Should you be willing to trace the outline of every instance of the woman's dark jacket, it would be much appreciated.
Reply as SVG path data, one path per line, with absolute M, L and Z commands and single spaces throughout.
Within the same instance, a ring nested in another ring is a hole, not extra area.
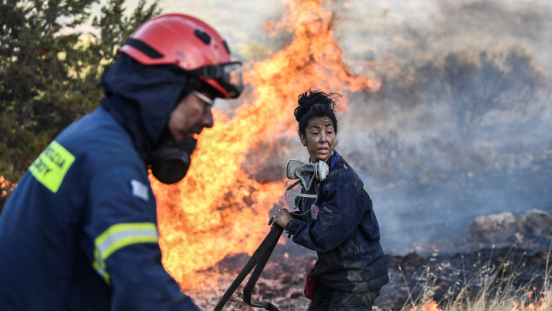
M 287 229 L 292 234 L 294 242 L 307 248 L 317 251 L 318 259 L 314 269 L 317 280 L 334 289 L 349 292 L 362 292 L 377 289 L 388 283 L 388 269 L 385 257 L 379 242 L 380 238 L 379 226 L 372 207 L 372 201 L 363 183 L 351 167 L 335 150 L 331 160 L 329 173 L 325 181 L 320 184 L 318 199 L 303 198 L 297 197 L 296 203 L 300 211 L 292 214 L 295 219 L 290 222 Z

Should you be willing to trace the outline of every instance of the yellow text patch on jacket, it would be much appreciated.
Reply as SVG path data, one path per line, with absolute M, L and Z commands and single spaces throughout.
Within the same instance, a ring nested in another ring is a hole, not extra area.
M 57 192 L 67 172 L 75 160 L 75 157 L 61 145 L 55 141 L 52 141 L 51 143 L 40 155 L 33 163 L 29 169 L 35 178 L 47 188 L 54 193 Z

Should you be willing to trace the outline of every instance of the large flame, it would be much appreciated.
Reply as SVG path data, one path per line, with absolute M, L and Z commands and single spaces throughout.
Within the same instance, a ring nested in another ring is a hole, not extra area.
M 191 168 L 184 180 L 175 186 L 166 186 L 151 178 L 152 184 L 158 203 L 158 217 L 164 266 L 184 289 L 192 289 L 207 281 L 195 273 L 213 266 L 228 254 L 245 252 L 251 254 L 258 246 L 268 231 L 268 212 L 275 204 L 282 203 L 284 185 L 283 181 L 262 184 L 251 179 L 242 167 L 247 152 L 258 152 L 270 156 L 266 150 L 253 149 L 261 143 L 271 145 L 271 139 L 281 133 L 296 129 L 293 114 L 298 95 L 310 88 L 338 91 L 342 93 L 373 89 L 373 82 L 367 77 L 353 75 L 344 63 L 343 54 L 333 36 L 334 15 L 324 8 L 322 0 L 286 1 L 287 9 L 285 16 L 280 22 L 267 24 L 267 28 L 287 30 L 294 33 L 292 42 L 286 49 L 273 54 L 269 60 L 253 64 L 252 69 L 245 74 L 245 80 L 253 87 L 253 93 L 248 102 L 237 109 L 233 118 L 226 117 L 222 112 L 214 111 L 216 123 L 212 129 L 204 131 L 199 140 Z

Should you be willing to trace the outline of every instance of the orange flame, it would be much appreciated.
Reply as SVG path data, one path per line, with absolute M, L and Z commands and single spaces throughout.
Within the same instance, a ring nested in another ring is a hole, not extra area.
M 0 189 L 8 189 L 11 191 L 18 185 L 15 183 L 13 183 L 8 180 L 3 177 L 5 176 L 0 175 Z M 2 192 L 0 194 L 1 197 L 6 197 L 8 194 L 7 190 L 2 190 Z
M 213 266 L 229 253 L 253 253 L 269 230 L 267 223 L 269 210 L 283 201 L 283 180 L 262 184 L 250 178 L 241 167 L 247 153 L 254 152 L 270 157 L 270 151 L 256 147 L 260 142 L 275 147 L 273 138 L 296 128 L 293 112 L 299 94 L 312 87 L 324 90 L 337 90 L 341 93 L 373 89 L 373 81 L 366 77 L 353 75 L 345 64 L 342 51 L 333 37 L 333 14 L 323 9 L 322 0 L 287 1 L 286 15 L 280 22 L 267 24 L 267 28 L 288 30 L 294 32 L 293 41 L 287 48 L 274 54 L 271 59 L 253 65 L 252 69 L 245 74 L 245 79 L 253 88 L 252 98 L 247 98 L 248 103 L 236 109 L 234 118 L 228 118 L 222 112 L 214 111 L 216 122 L 213 128 L 204 132 L 199 140 L 192 165 L 185 179 L 177 185 L 167 186 L 150 177 L 158 204 L 158 217 L 164 266 L 184 289 L 194 289 L 212 280 L 203 279 L 197 272 Z
M 512 302 L 513 304 L 513 306 L 512 311 L 539 311 L 544 310 L 544 307 L 538 307 L 531 303 L 527 306 L 526 307 L 524 302 L 522 302 L 518 309 L 518 305 L 516 302 Z
M 526 306 L 524 300 L 520 304 L 514 301 L 512 301 L 513 306 L 511 311 L 541 311 L 548 310 L 550 306 L 551 302 L 550 300 L 551 296 L 549 291 L 544 291 L 541 293 L 543 297 L 539 297 L 538 301 L 531 302 Z M 534 286 L 533 291 L 528 291 L 526 294 L 529 300 L 536 299 L 533 295 L 537 289 Z
M 443 310 L 438 308 L 438 304 L 433 300 L 432 300 L 425 303 L 420 307 L 416 306 L 413 308 L 409 310 L 411 311 L 441 311 Z

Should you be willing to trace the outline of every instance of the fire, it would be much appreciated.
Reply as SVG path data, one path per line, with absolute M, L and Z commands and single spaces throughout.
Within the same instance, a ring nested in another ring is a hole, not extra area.
M 334 15 L 324 8 L 322 0 L 286 1 L 287 9 L 285 16 L 280 22 L 267 24 L 267 29 L 294 31 L 293 41 L 287 48 L 273 54 L 271 59 L 251 65 L 252 69 L 245 74 L 245 79 L 253 88 L 253 94 L 247 103 L 236 109 L 234 118 L 229 118 L 219 111 L 213 111 L 216 120 L 214 128 L 204 131 L 199 140 L 191 168 L 183 181 L 173 186 L 164 185 L 150 177 L 157 199 L 160 236 L 160 245 L 163 252 L 163 265 L 184 289 L 198 289 L 212 280 L 205 279 L 197 272 L 213 266 L 228 254 L 253 252 L 268 232 L 268 213 L 275 205 L 283 203 L 284 180 L 276 182 L 260 183 L 250 178 L 241 167 L 248 152 L 255 152 L 269 158 L 271 151 L 257 147 L 261 143 L 278 148 L 273 139 L 280 134 L 291 134 L 296 132 L 296 123 L 293 117 L 298 95 L 310 88 L 338 91 L 342 93 L 374 89 L 374 83 L 370 78 L 352 74 L 345 64 L 342 51 L 333 37 Z
M 11 191 L 18 185 L 15 183 L 13 183 L 8 180 L 3 177 L 5 176 L 0 175 L 0 189 L 8 189 Z M 0 197 L 5 197 L 8 195 L 8 191 L 6 190 L 2 190 L 0 193 Z
M 420 307 L 416 306 L 413 308 L 409 310 L 411 311 L 441 311 L 443 310 L 438 308 L 438 304 L 433 300 L 432 300 L 427 303 L 425 303 Z
M 528 307 L 527 305 L 526 307 L 524 302 L 522 302 L 518 309 L 518 303 L 514 302 L 512 302 L 513 304 L 512 311 L 539 311 L 544 310 L 544 306 L 536 306 L 532 303 L 529 303 Z
M 548 310 L 550 306 L 551 302 L 550 300 L 551 296 L 549 291 L 544 291 L 541 293 L 541 297 L 537 300 L 534 294 L 537 288 L 533 288 L 533 291 L 529 291 L 526 293 L 527 297 L 530 301 L 533 300 L 533 302 L 531 302 L 526 306 L 524 300 L 520 304 L 514 301 L 512 301 L 513 306 L 511 311 L 541 311 Z

